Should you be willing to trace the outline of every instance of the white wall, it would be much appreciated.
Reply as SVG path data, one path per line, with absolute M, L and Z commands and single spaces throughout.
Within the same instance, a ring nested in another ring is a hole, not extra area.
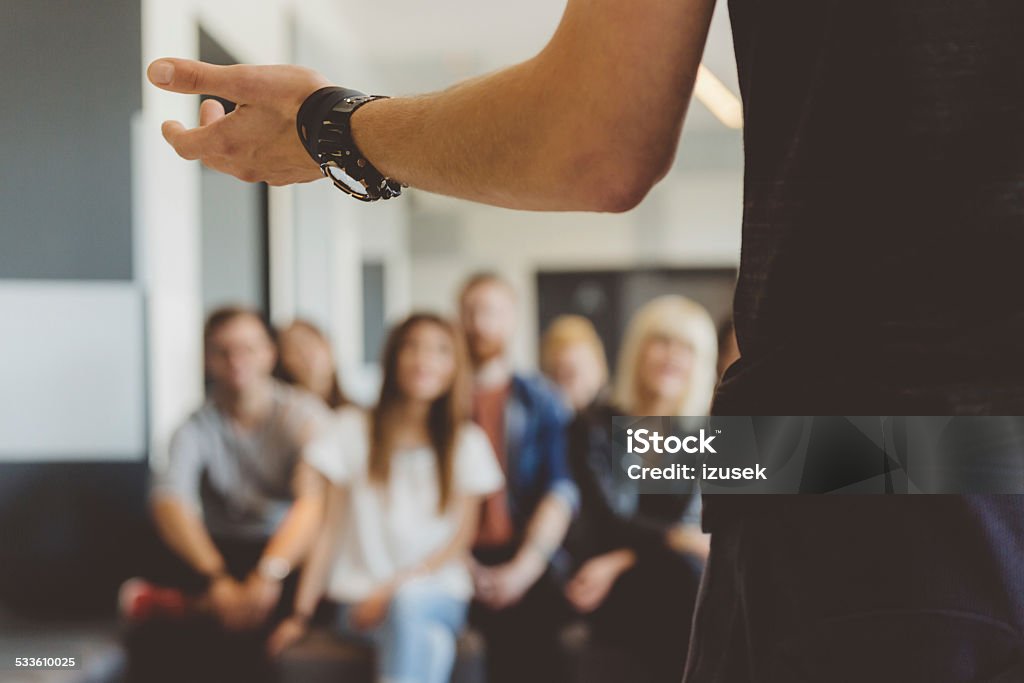
M 129 281 L 39 281 L 21 280 L 0 282 L 0 305 L 4 322 L 4 354 L 7 361 L 0 365 L 0 433 L 0 460 L 40 461 L 54 459 L 139 459 L 145 452 L 144 378 L 143 300 L 135 284 Z
M 198 99 L 164 92 L 145 84 L 142 112 L 136 126 L 136 167 L 137 219 L 144 257 L 142 277 L 148 291 L 151 451 L 158 462 L 173 430 L 202 399 L 201 298 L 199 271 L 199 165 L 179 159 L 160 137 L 160 122 L 172 118 L 193 126 L 197 121 Z M 361 375 L 361 349 L 351 341 L 361 339 L 360 264 L 363 258 L 361 238 L 377 222 L 397 236 L 404 228 L 402 214 L 379 212 L 368 218 L 366 210 L 322 183 L 298 188 L 270 188 L 271 317 L 280 324 L 297 315 L 309 315 L 333 335 L 344 375 Z M 199 24 L 243 63 L 305 63 L 341 81 L 339 70 L 363 83 L 375 84 L 361 59 L 358 38 L 347 32 L 345 14 L 330 0 L 259 0 L 143 0 L 143 58 L 139 75 L 143 80 L 145 65 L 162 56 L 197 58 Z M 396 282 L 402 284 L 404 275 L 396 271 Z M 399 290 L 395 305 L 403 304 Z
M 412 303 L 415 307 L 454 312 L 454 298 L 463 279 L 478 269 L 498 271 L 522 293 L 519 299 L 520 334 L 515 351 L 516 362 L 529 368 L 536 363 L 537 309 L 535 274 L 540 270 L 625 269 L 647 267 L 734 267 L 738 264 L 742 210 L 742 179 L 738 144 L 724 152 L 729 162 L 716 169 L 678 170 L 667 177 L 635 211 L 620 215 L 523 213 L 442 199 L 418 197 L 411 230 L 423 227 L 443 233 L 448 248 L 434 253 L 428 249 L 415 252 L 411 264 Z M 687 153 L 685 139 L 680 154 Z

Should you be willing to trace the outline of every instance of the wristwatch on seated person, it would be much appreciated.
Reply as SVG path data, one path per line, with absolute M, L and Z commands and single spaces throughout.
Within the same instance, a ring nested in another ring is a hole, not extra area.
M 351 118 L 358 108 L 371 101 L 387 98 L 380 96 L 369 96 L 357 91 L 333 86 L 329 86 L 316 91 L 303 102 L 296 117 L 296 124 L 299 137 L 306 151 L 319 166 L 323 174 L 330 179 L 337 188 L 360 200 L 368 202 L 401 196 L 402 184 L 385 176 L 365 158 L 356 145 L 351 130 Z
M 291 563 L 285 558 L 273 556 L 262 557 L 257 567 L 257 574 L 262 578 L 269 581 L 278 582 L 284 581 L 292 571 Z

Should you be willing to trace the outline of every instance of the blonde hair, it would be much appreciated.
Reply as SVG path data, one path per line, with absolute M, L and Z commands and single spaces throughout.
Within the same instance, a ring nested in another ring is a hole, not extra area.
M 638 381 L 637 366 L 646 343 L 653 335 L 663 335 L 686 342 L 693 348 L 694 361 L 687 390 L 681 398 L 675 415 L 707 415 L 715 386 L 718 349 L 717 333 L 713 321 L 703 306 L 685 297 L 674 295 L 657 297 L 646 304 L 633 317 L 626 331 L 618 361 L 613 398 L 618 410 L 633 411 L 638 405 Z
M 581 315 L 563 315 L 556 318 L 549 326 L 543 336 L 541 352 L 541 371 L 549 377 L 553 376 L 558 354 L 568 347 L 576 345 L 583 345 L 589 348 L 598 362 L 602 373 L 602 383 L 608 379 L 608 366 L 604 347 L 591 321 Z

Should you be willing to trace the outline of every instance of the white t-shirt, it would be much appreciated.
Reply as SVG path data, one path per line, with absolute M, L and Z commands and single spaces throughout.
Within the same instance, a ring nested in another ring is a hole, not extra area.
M 377 587 L 402 571 L 414 568 L 448 543 L 457 531 L 459 521 L 455 505 L 442 513 L 439 509 L 439 486 L 435 454 L 430 447 L 424 446 L 396 451 L 392 456 L 389 480 L 385 485 L 370 481 L 368 469 L 369 441 L 369 416 L 356 408 L 340 410 L 318 437 L 305 448 L 304 456 L 309 464 L 347 492 L 340 539 L 327 590 L 328 597 L 341 602 L 354 602 L 364 599 Z M 503 484 L 503 477 L 487 436 L 478 426 L 469 421 L 460 428 L 454 456 L 452 496 L 485 495 L 498 491 Z M 433 574 L 433 578 L 456 599 L 469 599 L 472 594 L 472 582 L 463 559 L 457 558 Z

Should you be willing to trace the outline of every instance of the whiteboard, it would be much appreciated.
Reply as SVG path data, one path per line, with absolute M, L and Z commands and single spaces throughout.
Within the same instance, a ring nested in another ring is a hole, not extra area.
M 142 459 L 146 453 L 145 326 L 143 296 L 137 285 L 131 282 L 39 281 L 0 281 L 0 461 L 83 460 L 115 460 Z

